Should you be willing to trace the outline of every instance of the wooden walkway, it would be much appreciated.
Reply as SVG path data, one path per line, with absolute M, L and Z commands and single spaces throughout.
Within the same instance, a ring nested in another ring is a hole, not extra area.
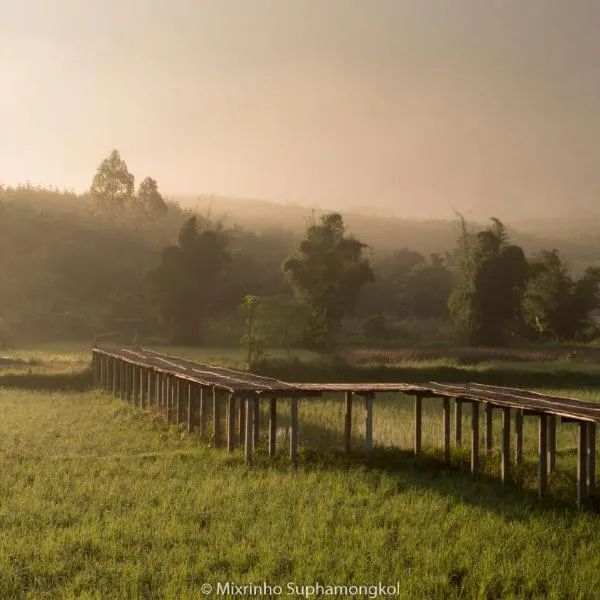
M 344 443 L 346 452 L 350 453 L 353 401 L 357 396 L 365 401 L 364 438 L 367 457 L 373 449 L 373 401 L 377 392 L 394 392 L 414 396 L 414 451 L 417 455 L 421 450 L 423 399 L 442 398 L 442 428 L 445 460 L 450 461 L 451 444 L 462 446 L 462 408 L 465 403 L 471 405 L 470 448 L 472 473 L 478 472 L 480 452 L 480 408 L 484 411 L 484 443 L 487 454 L 492 452 L 492 427 L 494 411 L 500 411 L 502 418 L 501 451 L 501 478 L 506 483 L 511 466 L 511 420 L 514 428 L 514 465 L 523 462 L 523 419 L 529 416 L 538 420 L 539 496 L 543 497 L 547 488 L 547 475 L 556 469 L 556 421 L 578 424 L 577 479 L 577 503 L 580 507 L 596 479 L 596 423 L 600 421 L 600 403 L 588 402 L 565 397 L 544 395 L 527 390 L 470 383 L 456 384 L 431 382 L 424 385 L 405 383 L 287 383 L 274 379 L 170 356 L 148 349 L 134 349 L 122 347 L 92 348 L 95 382 L 117 396 L 143 407 L 153 407 L 164 412 L 168 420 L 186 424 L 189 432 L 197 428 L 203 433 L 207 431 L 209 411 L 213 422 L 213 443 L 217 448 L 222 446 L 221 413 L 225 412 L 227 450 L 234 451 L 237 439 L 244 447 L 246 463 L 251 464 L 254 448 L 259 440 L 259 401 L 269 402 L 269 456 L 276 456 L 277 398 L 290 398 L 290 461 L 296 465 L 298 442 L 298 400 L 322 395 L 332 391 L 345 393 Z

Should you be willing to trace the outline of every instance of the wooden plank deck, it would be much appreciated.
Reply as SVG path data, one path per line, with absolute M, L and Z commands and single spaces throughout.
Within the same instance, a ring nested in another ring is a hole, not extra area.
M 442 398 L 442 424 L 445 461 L 450 462 L 451 418 L 451 401 L 455 406 L 454 439 L 457 446 L 462 444 L 462 404 L 471 404 L 471 472 L 477 473 L 480 461 L 479 437 L 480 405 L 485 409 L 485 447 L 488 458 L 492 455 L 493 437 L 493 413 L 495 408 L 502 412 L 501 474 L 503 483 L 507 480 L 510 469 L 511 411 L 515 419 L 515 464 L 520 465 L 523 459 L 523 418 L 532 416 L 538 419 L 539 496 L 544 496 L 547 486 L 547 475 L 555 470 L 557 416 L 560 423 L 575 422 L 579 428 L 577 483 L 577 503 L 580 507 L 596 480 L 596 423 L 600 422 L 600 404 L 562 396 L 547 395 L 523 389 L 474 383 L 451 383 L 429 382 L 425 384 L 351 382 L 337 383 L 293 383 L 168 355 L 147 348 L 95 347 L 92 352 L 95 381 L 116 396 L 144 407 L 151 407 L 164 412 L 167 419 L 187 424 L 188 433 L 198 426 L 202 434 L 206 434 L 207 408 L 212 404 L 212 432 L 214 447 L 220 447 L 223 428 L 221 414 L 226 420 L 227 449 L 232 452 L 236 444 L 236 413 L 238 418 L 239 444 L 244 445 L 246 463 L 251 464 L 254 449 L 260 442 L 258 402 L 262 397 L 269 400 L 268 454 L 272 459 L 276 454 L 277 398 L 291 398 L 291 420 L 289 434 L 289 454 L 292 464 L 297 464 L 299 420 L 298 400 L 330 393 L 342 393 L 345 400 L 344 423 L 344 450 L 350 453 L 352 438 L 352 401 L 355 396 L 363 397 L 365 402 L 364 438 L 366 457 L 370 456 L 373 446 L 373 401 L 377 393 L 397 393 L 414 396 L 414 452 L 421 452 L 422 400 L 428 398 Z

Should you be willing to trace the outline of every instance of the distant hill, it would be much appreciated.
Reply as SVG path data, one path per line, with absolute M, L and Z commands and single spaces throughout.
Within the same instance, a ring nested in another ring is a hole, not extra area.
M 423 220 L 405 219 L 375 213 L 368 208 L 342 211 L 349 230 L 376 250 L 384 251 L 405 246 L 423 253 L 445 252 L 454 248 L 456 237 L 456 221 L 440 219 Z M 573 270 L 578 271 L 589 264 L 600 264 L 600 216 L 585 215 L 568 219 L 551 218 L 513 222 L 505 221 L 513 242 L 522 246 L 529 255 L 545 248 L 557 248 L 572 264 Z M 268 201 L 211 196 L 176 196 L 172 198 L 186 208 L 216 217 L 223 217 L 231 224 L 235 223 L 252 230 L 261 231 L 275 228 L 287 230 L 294 236 L 302 234 L 310 220 L 327 211 L 293 204 L 280 204 Z M 494 210 L 489 213 L 503 220 L 501 210 Z

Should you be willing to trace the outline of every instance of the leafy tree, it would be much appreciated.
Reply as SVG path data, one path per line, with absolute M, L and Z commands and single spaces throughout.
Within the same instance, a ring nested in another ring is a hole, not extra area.
M 542 250 L 531 263 L 532 275 L 525 291 L 523 303 L 526 324 L 535 337 L 563 340 L 572 339 L 582 335 L 590 323 L 588 314 L 600 304 L 600 269 L 589 267 L 579 280 L 575 281 L 568 275 L 567 270 L 559 255 L 558 250 Z
M 107 214 L 114 214 L 114 212 L 125 208 L 128 203 L 132 200 L 134 192 L 134 176 L 129 172 L 125 161 L 121 159 L 120 153 L 116 149 L 111 152 L 108 158 L 104 159 L 98 168 L 91 185 L 90 192 L 95 199 L 97 212 Z
M 522 327 L 521 299 L 528 275 L 528 265 L 521 247 L 508 244 L 508 236 L 502 223 L 496 218 L 492 218 L 492 225 L 485 230 L 475 234 L 467 230 L 465 221 L 461 218 L 461 228 L 456 255 L 458 266 L 453 289 L 449 299 L 450 312 L 459 333 L 470 345 L 494 345 L 501 344 L 509 334 L 517 332 Z
M 312 309 L 310 340 L 315 346 L 324 349 L 331 349 L 334 337 L 339 330 L 343 318 L 351 314 L 363 286 L 374 279 L 369 260 L 363 257 L 363 251 L 367 246 L 353 237 L 346 235 L 342 217 L 335 212 L 322 216 L 319 224 L 314 223 L 307 229 L 306 236 L 301 242 L 297 252 L 284 261 L 283 270 L 296 292 Z
M 157 181 L 148 176 L 140 183 L 136 200 L 136 206 L 139 211 L 151 218 L 157 216 L 167 213 L 168 207 L 158 189 Z
M 204 224 L 200 227 L 197 217 L 191 217 L 183 225 L 179 233 L 178 245 L 171 245 L 164 249 L 160 265 L 149 273 L 148 278 L 151 287 L 157 299 L 160 313 L 170 329 L 174 341 L 185 343 L 192 343 L 200 339 L 207 319 L 214 317 L 230 306 L 224 283 L 224 275 L 231 256 L 228 249 L 230 242 L 230 234 L 220 225 Z

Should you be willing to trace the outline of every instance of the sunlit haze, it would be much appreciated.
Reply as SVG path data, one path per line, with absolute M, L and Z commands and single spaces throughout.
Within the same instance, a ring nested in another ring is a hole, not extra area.
M 113 148 L 118 148 L 138 182 L 150 174 L 167 194 L 217 194 L 337 208 L 370 207 L 412 217 L 451 217 L 453 208 L 475 216 L 495 214 L 505 218 L 565 214 L 574 208 L 595 210 L 600 195 L 600 4 L 595 0 L 409 1 L 385 0 L 0 0 L 0 181 L 10 184 L 27 181 L 85 191 L 99 163 Z

